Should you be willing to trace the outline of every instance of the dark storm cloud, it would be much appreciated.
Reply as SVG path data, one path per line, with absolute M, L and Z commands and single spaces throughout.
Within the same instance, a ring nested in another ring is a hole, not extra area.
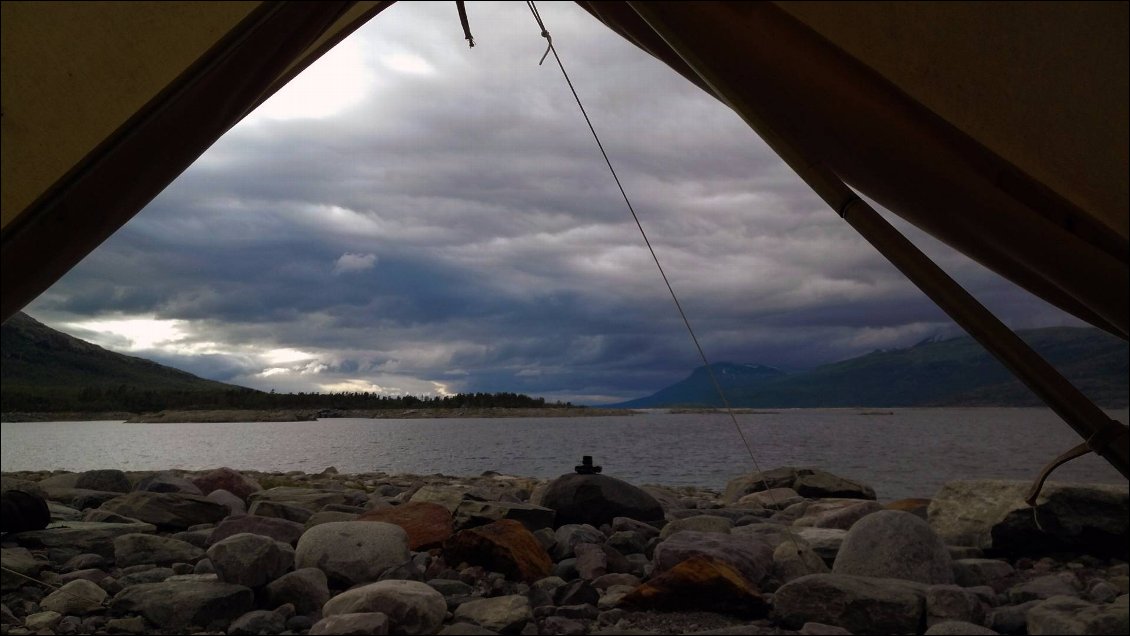
M 686 376 L 699 362 L 671 300 L 552 59 L 538 67 L 545 45 L 523 4 L 473 4 L 471 18 L 478 45 L 469 51 L 446 3 L 397 3 L 325 60 L 350 69 L 317 90 L 365 88 L 330 117 L 285 117 L 259 112 L 235 128 L 131 222 L 29 307 L 33 316 L 88 339 L 220 380 L 279 390 L 377 390 L 389 392 L 519 391 L 583 403 L 636 397 Z M 542 13 L 665 268 L 712 359 L 801 368 L 956 332 L 950 321 L 823 205 L 731 111 L 594 21 L 572 3 L 542 5 Z M 1064 323 L 1064 317 L 900 222 L 899 226 L 1007 320 L 1024 327 Z

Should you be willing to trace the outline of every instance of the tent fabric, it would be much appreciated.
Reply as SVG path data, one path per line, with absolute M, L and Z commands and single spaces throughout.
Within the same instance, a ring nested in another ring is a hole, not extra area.
M 1128 20 L 1127 3 L 873 3 L 579 2 L 597 19 L 713 94 L 682 57 L 694 54 L 718 76 L 743 88 L 743 114 L 763 136 L 779 135 L 866 196 L 1029 291 L 1094 325 L 1126 339 L 1130 320 L 1127 171 Z M 231 126 L 344 36 L 384 8 L 390 2 L 4 2 L 3 9 L 2 261 L 3 299 L 0 317 L 5 319 L 34 298 L 146 204 Z M 125 145 L 158 113 L 173 136 L 156 145 Z M 185 99 L 180 93 L 201 82 L 214 87 Z M 681 41 L 677 51 L 657 30 Z M 94 168 L 110 171 L 92 180 Z
M 713 91 L 683 59 L 688 55 L 740 94 L 740 106 L 730 103 L 762 136 L 783 138 L 812 162 L 819 162 L 866 196 L 1048 302 L 1125 339 L 1130 321 L 1130 275 L 1128 271 L 1126 170 L 1127 122 L 1127 48 L 1126 5 L 1089 5 L 1065 21 L 1067 36 L 1048 39 L 1048 28 L 1033 28 L 1071 8 L 1063 5 L 1049 11 L 1015 3 L 986 6 L 945 3 L 908 11 L 890 3 L 784 3 L 785 9 L 769 3 L 582 3 L 583 7 L 607 25 L 714 95 Z M 980 36 L 986 24 L 998 27 L 1007 46 L 992 65 L 979 63 L 982 50 L 944 59 L 944 42 L 959 50 L 966 37 Z M 981 87 L 965 91 L 982 96 L 1005 73 L 1006 90 L 981 102 L 965 97 L 945 102 L 952 85 Z M 862 46 L 906 26 L 906 33 L 941 31 L 937 37 L 892 38 L 897 46 Z M 840 36 L 867 58 L 867 65 L 824 36 Z M 1046 85 L 1055 77 L 1075 79 L 1060 86 L 1051 99 Z M 927 9 L 952 18 L 920 25 Z M 873 15 L 866 28 L 856 26 L 856 15 Z M 1040 64 L 1030 67 L 1009 60 L 1031 61 L 1041 49 Z M 789 13 L 789 9 L 820 26 L 824 34 Z M 1025 145 L 1022 138 L 1039 136 L 1042 143 Z M 1056 176 L 1041 181 L 1025 170 Z M 1004 118 L 1015 122 L 1008 127 L 994 125 Z M 984 140 L 970 133 L 991 130 Z M 1082 40 L 1098 44 L 1072 48 Z M 895 80 L 875 69 L 888 68 Z M 909 92 L 929 99 L 925 105 Z

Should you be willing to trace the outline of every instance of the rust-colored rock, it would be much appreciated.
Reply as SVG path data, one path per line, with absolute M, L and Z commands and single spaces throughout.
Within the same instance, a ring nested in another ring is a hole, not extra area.
M 453 536 L 444 543 L 445 560 L 450 564 L 465 562 L 503 573 L 512 578 L 532 582 L 550 575 L 553 563 L 549 555 L 536 538 L 521 522 L 505 519 L 487 525 L 461 531 Z
M 417 551 L 439 546 L 453 534 L 453 518 L 447 508 L 438 504 L 426 502 L 410 502 L 397 506 L 367 511 L 359 517 L 357 521 L 374 521 L 390 523 L 400 526 L 408 534 L 408 548 Z
M 679 563 L 640 586 L 625 596 L 620 606 L 644 610 L 708 610 L 741 614 L 754 617 L 766 616 L 770 608 L 758 589 L 734 567 L 720 560 L 705 556 L 696 556 Z
M 263 489 L 256 480 L 230 468 L 222 467 L 190 479 L 193 484 L 200 489 L 204 496 L 214 491 L 221 489 L 230 492 L 246 502 L 249 495 Z

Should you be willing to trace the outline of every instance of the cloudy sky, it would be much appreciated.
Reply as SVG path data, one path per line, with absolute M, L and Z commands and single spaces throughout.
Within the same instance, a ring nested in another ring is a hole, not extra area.
M 686 376 L 700 361 L 556 65 L 537 65 L 546 46 L 524 4 L 468 3 L 475 48 L 466 46 L 453 3 L 399 3 L 384 11 L 225 136 L 138 216 L 26 309 L 46 324 L 114 350 L 157 360 L 209 378 L 277 392 L 358 390 L 419 394 L 506 390 L 589 404 L 639 397 Z M 812 194 L 735 114 L 595 21 L 571 2 L 538 5 L 560 53 L 711 361 L 759 362 L 792 371 L 958 331 L 949 320 Z M 1079 323 L 896 220 L 898 227 L 1015 329 Z

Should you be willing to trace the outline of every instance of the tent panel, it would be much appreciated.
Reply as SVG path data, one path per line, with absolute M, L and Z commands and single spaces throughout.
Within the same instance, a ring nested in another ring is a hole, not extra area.
M 1058 194 L 1127 241 L 1130 236 L 1128 143 L 1130 123 L 1127 96 L 1130 92 L 1129 6 L 1126 2 L 1014 3 L 982 2 L 789 2 L 777 2 L 783 9 L 886 78 L 906 94 Z
M 257 2 L 139 2 L 117 3 L 68 2 L 3 2 L 2 7 L 3 94 L 2 147 L 2 223 L 4 227 L 165 88 L 261 3 Z

